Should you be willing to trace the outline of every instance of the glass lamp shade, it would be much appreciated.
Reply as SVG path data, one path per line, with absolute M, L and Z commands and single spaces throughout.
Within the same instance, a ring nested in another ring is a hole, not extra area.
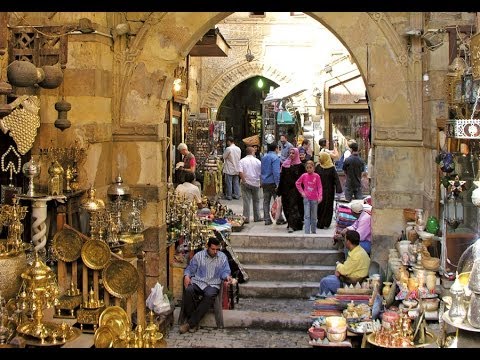
M 470 272 L 472 271 L 475 260 L 480 259 L 480 237 L 464 251 L 461 256 L 459 260 L 457 269 L 459 274 Z

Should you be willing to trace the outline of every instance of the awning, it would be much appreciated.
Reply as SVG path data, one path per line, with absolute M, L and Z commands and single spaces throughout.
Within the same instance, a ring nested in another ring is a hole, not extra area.
M 266 99 L 265 97 L 264 102 L 268 102 L 281 100 L 283 99 L 292 97 L 300 94 L 307 90 L 307 89 L 296 86 L 296 87 L 292 85 L 287 85 L 283 86 L 280 86 L 274 89 L 274 90 L 267 94 Z

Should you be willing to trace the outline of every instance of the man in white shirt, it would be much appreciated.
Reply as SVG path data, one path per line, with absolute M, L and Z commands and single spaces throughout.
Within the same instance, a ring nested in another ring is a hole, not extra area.
M 249 223 L 250 217 L 250 202 L 253 202 L 253 212 L 254 222 L 264 221 L 260 216 L 259 199 L 261 171 L 261 161 L 255 157 L 255 149 L 250 146 L 246 148 L 246 156 L 239 161 L 239 173 L 243 198 L 243 215 L 245 218 L 245 223 Z
M 201 208 L 201 195 L 200 191 L 198 187 L 192 183 L 195 179 L 195 175 L 190 172 L 185 172 L 183 178 L 184 182 L 176 187 L 175 193 L 185 197 L 185 199 L 191 201 L 195 200 L 197 204 L 198 208 Z
M 227 137 L 227 146 L 223 154 L 224 163 L 223 170 L 224 175 L 225 173 L 226 194 L 226 200 L 238 199 L 240 198 L 239 173 L 238 169 L 239 163 L 241 156 L 241 149 L 235 145 L 233 137 Z

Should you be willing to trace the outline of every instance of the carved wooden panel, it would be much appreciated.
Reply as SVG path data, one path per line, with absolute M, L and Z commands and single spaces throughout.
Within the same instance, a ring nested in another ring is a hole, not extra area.
M 46 65 L 53 65 L 57 63 L 66 64 L 67 60 L 67 56 L 68 38 L 66 34 L 71 29 L 64 26 L 47 26 L 43 27 L 23 27 L 10 29 L 9 52 L 9 62 L 16 60 L 30 61 L 38 67 Z

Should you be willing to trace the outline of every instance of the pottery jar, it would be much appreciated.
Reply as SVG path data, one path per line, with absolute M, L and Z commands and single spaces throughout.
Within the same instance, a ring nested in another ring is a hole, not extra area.
M 426 277 L 426 286 L 428 290 L 432 293 L 434 293 L 436 288 L 436 284 L 437 280 L 436 273 L 432 271 L 428 271 Z
M 398 241 L 396 245 L 400 256 L 401 256 L 405 253 L 408 253 L 409 251 L 409 245 L 411 244 L 409 240 L 400 240 L 402 241 Z
M 382 290 L 382 294 L 384 298 L 387 298 L 390 292 L 392 284 L 392 282 L 383 282 L 383 286 L 384 285 Z
M 62 83 L 63 79 L 63 73 L 60 66 L 58 65 L 46 65 L 41 68 L 44 72 L 44 79 L 37 84 L 41 87 L 48 89 L 52 89 L 56 88 Z
M 28 87 L 32 86 L 37 83 L 39 74 L 38 74 L 36 66 L 32 63 L 28 61 L 16 60 L 8 65 L 7 72 L 7 77 L 10 84 L 17 87 Z
M 409 279 L 408 277 L 407 287 L 409 291 L 413 291 L 417 289 L 418 289 L 419 285 L 418 281 L 416 277 L 410 277 Z

